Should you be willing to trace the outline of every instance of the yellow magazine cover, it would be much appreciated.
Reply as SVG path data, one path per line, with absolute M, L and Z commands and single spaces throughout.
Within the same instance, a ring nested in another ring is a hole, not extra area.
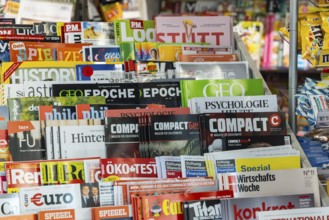
M 158 47 L 158 53 L 157 58 L 159 61 L 166 62 L 174 62 L 178 61 L 178 58 L 179 54 L 182 54 L 182 45 L 187 45 L 187 43 L 181 44 L 183 43 L 162 43 L 157 45 Z M 206 45 L 204 44 L 199 44 L 195 43 L 192 45 Z
M 47 162 L 42 162 L 40 163 L 41 175 L 41 184 L 44 185 L 54 185 L 59 184 L 58 175 L 58 162 L 56 161 L 49 161 Z
M 65 184 L 80 183 L 84 183 L 85 181 L 84 166 L 84 162 L 82 161 L 60 161 L 62 162 L 58 162 L 58 179 L 60 184 Z
M 243 158 L 235 159 L 236 171 L 237 172 L 247 172 L 254 171 L 271 170 L 275 170 L 290 169 L 299 168 L 301 167 L 300 160 L 300 156 L 286 156 L 282 157 L 278 157 L 256 158 Z

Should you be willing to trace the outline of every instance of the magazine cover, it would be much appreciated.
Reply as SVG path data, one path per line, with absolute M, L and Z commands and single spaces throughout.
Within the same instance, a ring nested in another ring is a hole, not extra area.
M 314 193 L 314 202 L 317 207 L 321 206 L 320 200 L 319 187 L 318 173 L 316 168 L 301 168 L 299 169 L 271 170 L 265 171 L 259 171 L 228 173 L 223 173 L 218 175 L 219 187 L 220 190 L 234 190 L 234 198 L 241 198 L 263 196 L 286 195 L 298 194 L 305 193 Z M 286 179 L 290 179 L 290 183 L 286 184 Z
M 66 184 L 62 185 L 57 185 L 43 186 L 23 188 L 20 189 L 19 197 L 20 209 L 22 214 L 35 214 L 41 211 L 46 210 L 79 208 L 83 206 L 81 206 L 81 199 L 80 184 Z
M 158 173 L 162 173 L 161 174 L 162 179 L 171 178 L 181 178 L 182 176 L 182 167 L 181 160 L 179 156 L 157 156 L 156 159 L 160 161 L 159 162 Z
M 8 100 L 9 113 L 9 117 L 11 121 L 26 120 L 39 120 L 39 106 L 49 106 L 56 105 L 69 106 L 79 104 L 84 104 L 88 103 L 93 104 L 105 104 L 105 98 L 101 96 L 95 96 L 91 97 L 89 96 L 85 97 L 79 96 L 64 96 L 62 97 L 30 97 L 12 98 Z
M 115 41 L 116 45 L 120 45 L 121 42 L 155 42 L 155 25 L 153 20 L 144 20 L 125 19 L 121 20 L 115 20 L 114 23 L 114 29 Z
M 211 45 L 226 47 L 233 47 L 232 19 L 228 16 L 210 16 L 212 17 L 204 16 L 155 16 L 156 32 L 156 41 L 166 43 L 208 43 Z
M 185 54 L 179 54 L 178 57 L 178 62 L 235 62 L 240 60 L 238 55 L 236 54 L 215 54 L 217 55 L 209 54 L 189 54 L 183 55 Z
M 123 66 L 122 64 L 88 64 L 90 65 L 84 64 L 86 65 L 76 65 L 76 77 L 78 81 L 97 81 L 104 80 L 109 82 L 110 83 L 122 83 L 124 79 Z
M 9 149 L 8 129 L 7 128 L 5 129 L 1 129 L 0 132 L 0 161 L 8 161 L 12 160 L 11 157 L 11 155 Z
M 88 183 L 92 183 L 101 182 L 101 168 L 100 161 L 99 159 L 96 159 L 92 160 L 84 160 L 84 166 L 85 182 Z
M 113 183 L 105 182 L 101 182 L 97 183 L 88 183 L 78 184 L 79 187 L 81 191 L 81 205 L 83 205 L 79 208 L 87 208 L 105 206 L 113 206 L 114 204 Z
M 6 220 L 7 218 L 7 216 L 13 215 L 17 215 L 21 214 L 20 207 L 20 203 L 18 193 L 14 193 L 10 194 L 1 194 L 0 197 L 0 203 L 2 208 L 1 208 L 0 212 L 0 216 L 6 216 Z
M 110 109 L 105 111 L 105 117 L 139 117 L 143 116 L 160 115 L 171 115 L 186 114 L 190 114 L 190 109 L 188 108 L 180 108 L 176 107 L 178 108 L 158 108 L 138 109 Z
M 115 200 L 115 205 L 130 204 L 130 197 L 134 194 L 139 193 L 137 192 L 142 192 L 146 193 L 151 191 L 159 193 L 164 192 L 161 190 L 166 190 L 166 194 L 171 189 L 175 191 L 182 189 L 185 191 L 202 192 L 212 191 L 216 191 L 218 187 L 216 181 L 209 178 L 185 178 L 177 177 L 179 178 L 163 179 L 151 179 L 143 180 L 139 179 L 135 180 L 121 180 L 115 182 L 115 194 L 114 192 Z
M 20 161 L 41 160 L 46 159 L 46 150 L 44 145 L 44 141 L 41 135 L 41 128 L 40 121 L 8 121 L 8 128 L 9 150 L 13 161 Z
M 76 64 L 83 64 L 83 62 L 75 62 L 55 61 L 57 62 L 51 61 L 42 61 L 44 62 L 36 61 L 31 61 L 27 62 L 5 62 L 2 64 L 1 83 L 21 84 L 25 81 L 45 81 L 49 80 L 56 81 L 75 81 L 76 75 L 75 70 Z
M 202 124 L 200 127 L 204 130 L 202 131 L 203 147 L 203 152 L 212 152 L 217 151 L 222 148 L 222 137 L 229 136 L 245 136 L 268 135 L 286 135 L 287 133 L 285 114 L 282 112 L 263 112 L 259 113 L 210 113 L 202 115 Z
M 83 58 L 81 52 L 83 46 L 87 46 L 89 44 L 68 44 L 62 43 L 40 42 L 16 41 L 10 41 L 10 62 L 37 61 L 83 61 Z
M 76 107 L 74 106 L 53 106 L 49 105 L 51 106 L 39 106 L 38 112 L 39 110 L 39 120 L 76 120 L 77 118 L 76 111 Z
M 155 160 L 154 158 L 108 158 L 100 160 L 101 168 L 101 174 L 102 180 L 108 182 L 125 179 L 141 179 L 145 178 L 149 179 L 153 178 L 157 178 L 157 172 Z
M 145 82 L 143 83 L 138 83 L 139 91 L 140 92 L 139 101 L 140 104 L 161 104 L 166 106 L 167 107 L 181 107 L 181 99 L 180 84 L 177 82 Z
M 262 197 L 244 198 L 240 198 L 226 199 L 221 201 L 222 207 L 223 219 L 232 220 L 240 219 L 249 220 L 256 220 L 257 212 L 264 211 L 279 210 L 286 209 L 290 209 L 309 208 L 314 207 L 314 198 L 313 194 L 303 193 L 305 194 L 287 195 L 276 196 Z
M 82 22 L 65 22 L 63 29 L 63 35 L 65 43 L 90 43 L 94 45 L 109 45 L 115 43 L 114 38 L 114 24 L 111 22 L 90 22 L 84 21 Z
M 236 150 L 241 149 L 252 148 L 267 147 L 284 145 L 288 145 L 292 144 L 290 135 L 273 135 L 265 136 L 259 135 L 261 136 L 251 136 L 233 137 L 227 136 L 222 138 L 222 148 L 220 148 L 220 143 L 218 146 L 218 151 Z
M 40 172 L 40 166 L 39 162 L 11 162 L 5 164 L 6 173 L 7 187 L 7 192 L 10 193 L 18 193 L 20 188 L 24 187 L 39 186 L 41 185 Z
M 68 160 L 66 161 L 58 161 L 57 166 L 57 172 L 58 180 L 59 184 L 83 183 L 85 182 L 84 165 L 84 161 L 82 160 L 74 161 L 76 160 Z
M 57 219 L 61 218 L 59 219 L 71 220 L 75 220 L 76 218 L 75 213 L 75 209 L 65 209 L 61 210 L 51 210 L 39 211 L 38 215 L 38 219 L 41 220 Z
M 221 56 L 226 57 L 231 57 L 231 58 L 235 57 L 235 55 L 232 47 L 217 46 L 211 45 L 189 45 L 183 44 L 182 47 L 182 57 L 186 57 L 205 56 L 211 55 L 213 57 Z M 234 60 L 231 61 L 239 61 L 234 59 Z M 191 62 L 191 60 L 188 60 L 188 62 Z
M 109 46 L 90 46 L 90 61 L 95 62 L 118 62 L 121 60 L 120 57 L 120 47 L 118 46 L 112 45 Z
M 153 158 L 157 156 L 168 156 L 191 155 L 201 155 L 200 129 L 199 124 L 199 115 L 156 115 L 150 117 L 149 126 L 149 134 L 148 138 L 149 144 L 148 148 L 149 152 L 149 157 Z
M 97 157 L 106 158 L 105 134 L 103 125 L 98 125 L 84 126 L 80 125 L 78 126 L 60 126 L 58 132 L 59 142 L 60 158 L 64 159 L 69 158 L 74 158 Z
M 139 118 L 135 116 L 121 117 L 112 116 L 104 119 L 106 124 L 105 129 L 106 155 L 107 158 L 113 158 L 118 157 L 123 158 L 140 157 L 139 144 Z
M 204 200 L 218 198 L 216 199 L 232 198 L 233 196 L 232 191 L 227 190 L 225 191 L 203 192 L 197 192 L 181 194 L 173 194 L 168 199 L 168 195 L 148 196 L 141 196 L 142 201 L 143 213 L 143 219 L 148 220 L 156 218 L 159 219 L 184 219 L 183 210 L 183 201 L 197 200 L 204 199 Z M 176 207 L 175 209 L 170 209 L 170 204 Z
M 133 220 L 133 216 L 132 211 L 133 213 L 132 206 L 130 205 L 126 205 L 122 206 L 114 206 L 100 207 L 94 208 L 92 209 L 93 217 L 94 220 L 106 220 L 110 219 L 117 220 Z
M 36 35 L 53 36 L 60 36 L 61 34 L 58 29 L 57 26 L 58 23 L 62 23 L 60 22 L 34 22 L 33 25 L 33 30 Z
M 188 201 L 183 203 L 184 211 L 184 220 L 222 220 L 221 200 L 219 199 L 208 199 L 210 200 L 205 200 L 197 201 L 199 200 L 193 201 Z
M 217 179 L 217 174 L 220 174 L 230 172 L 244 172 L 257 171 L 276 170 L 289 169 L 300 168 L 300 153 L 296 151 L 295 152 L 277 153 L 268 154 L 262 155 L 248 155 L 250 156 L 243 155 L 237 156 L 229 155 L 223 158 L 224 155 L 219 156 L 214 156 L 212 163 L 213 167 L 213 171 L 209 171 L 210 175 L 215 174 Z
M 176 62 L 176 77 L 181 78 L 195 78 L 196 80 L 217 79 L 246 79 L 250 78 L 248 65 L 247 61 L 238 61 L 234 62 L 201 62 L 203 63 L 197 62 Z
M 8 128 L 8 125 L 7 124 L 9 120 L 9 111 L 8 106 L 4 105 L 2 106 L 0 106 L 0 130 L 4 130 Z
M 181 155 L 180 157 L 181 161 L 181 165 L 182 175 L 183 178 L 194 177 L 206 177 L 208 176 L 206 167 L 205 160 L 204 156 L 195 156 L 185 155 Z
M 58 161 L 48 161 L 44 162 L 42 161 L 41 160 L 40 165 L 41 184 L 42 185 L 55 185 L 59 184 L 59 177 L 58 173 L 59 167 Z
M 314 208 L 305 208 L 291 209 L 285 210 L 265 211 L 261 211 L 256 213 L 257 219 L 260 220 L 267 220 L 286 219 L 308 219 L 306 218 L 313 219 L 327 219 L 329 215 L 329 211 L 328 211 L 327 207 L 316 207 Z
M 5 62 L 10 62 L 10 47 L 9 45 L 10 41 L 31 41 L 36 42 L 34 41 L 41 42 L 52 42 L 56 43 L 60 42 L 60 38 L 57 36 L 52 36 L 54 37 L 47 36 L 19 35 L 11 35 L 13 36 L 5 35 L 1 35 L 0 38 L 0 61 Z
M 245 96 L 264 95 L 263 83 L 263 79 L 237 79 L 231 80 L 227 79 L 217 80 L 181 80 L 180 83 L 182 102 L 182 107 L 187 107 L 188 103 L 191 98 L 204 97 L 210 97 L 231 96 Z
M 210 97 L 202 97 L 194 98 L 190 99 L 188 103 L 192 113 L 196 114 L 205 113 L 223 113 L 228 112 L 226 113 L 243 112 L 274 112 L 278 110 L 277 99 L 277 95 L 264 95 L 260 96 L 232 96 Z
M 58 97 L 62 97 L 67 96 L 68 92 L 73 96 L 79 97 L 80 96 L 100 96 L 105 97 L 107 104 L 114 103 L 121 104 L 125 103 L 126 104 L 138 104 L 139 102 L 138 85 L 135 83 L 120 83 L 106 84 L 108 83 L 86 84 L 53 84 L 53 96 Z

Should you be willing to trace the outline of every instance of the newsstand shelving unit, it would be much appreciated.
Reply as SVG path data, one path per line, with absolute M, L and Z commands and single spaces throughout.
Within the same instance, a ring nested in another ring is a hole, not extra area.
M 254 62 L 248 52 L 244 44 L 237 33 L 234 33 L 235 45 L 235 46 L 241 53 L 241 58 L 243 61 L 247 61 L 249 65 L 249 70 L 253 78 L 259 78 L 263 79 L 263 83 L 265 94 L 271 94 L 271 92 L 264 80 L 262 75 L 256 66 Z M 299 150 L 300 151 L 302 167 L 312 167 L 309 161 L 299 143 L 294 133 L 290 127 L 288 124 L 288 133 L 291 137 L 292 143 L 295 149 Z M 319 186 L 321 201 L 322 206 L 329 206 L 329 198 L 327 193 L 324 187 L 319 182 Z M 288 179 L 287 182 L 289 181 Z

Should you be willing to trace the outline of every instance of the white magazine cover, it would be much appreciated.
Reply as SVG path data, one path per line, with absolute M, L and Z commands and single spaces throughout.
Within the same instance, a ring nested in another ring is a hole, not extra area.
M 207 169 L 208 175 L 216 179 L 218 173 L 237 172 L 237 165 L 246 165 L 243 163 L 248 163 L 249 159 L 249 164 L 248 168 L 265 163 L 268 165 L 261 167 L 262 170 L 270 168 L 267 162 L 268 158 L 276 156 L 274 157 L 277 159 L 272 159 L 272 163 L 275 160 L 277 164 L 281 164 L 279 160 L 282 160 L 282 155 L 286 155 L 286 158 L 288 158 L 287 154 L 288 155 L 296 161 L 300 160 L 300 154 L 298 150 L 293 149 L 291 145 L 282 145 L 284 146 L 279 146 L 260 148 L 243 149 L 239 150 L 225 151 L 220 151 L 212 153 L 205 153 L 204 155 L 206 162 Z M 300 168 L 300 164 L 298 167 L 289 167 L 292 168 Z M 285 164 L 282 163 L 282 165 L 287 165 Z M 247 171 L 252 171 L 250 170 L 247 169 Z
M 45 142 L 46 152 L 47 160 L 50 160 L 55 159 L 55 153 L 53 138 L 54 140 L 53 131 L 53 127 L 45 127 Z
M 160 156 L 160 164 L 162 176 L 163 179 L 170 178 L 177 178 L 182 177 L 181 162 L 180 156 Z
M 206 177 L 208 176 L 206 168 L 205 160 L 204 156 L 181 155 L 180 158 L 181 158 L 182 176 L 183 178 L 194 177 Z
M 160 160 L 161 160 L 159 156 L 156 156 L 155 158 L 157 173 L 158 179 L 162 179 L 162 172 Z
M 94 159 L 92 160 L 84 160 L 85 180 L 86 183 L 90 183 L 101 182 L 101 171 L 100 160 L 98 159 Z
M 288 195 L 306 193 L 314 193 L 315 206 L 321 206 L 320 202 L 319 185 L 318 174 L 316 168 L 301 168 L 299 169 L 273 170 L 263 171 L 241 172 L 218 174 L 219 190 L 233 190 L 234 194 L 234 198 L 239 198 L 263 196 L 282 195 Z
M 260 96 L 246 96 L 242 97 L 238 96 L 226 97 L 228 96 L 216 97 L 199 97 L 190 99 L 188 103 L 190 109 L 192 114 L 210 113 L 241 112 L 274 112 L 278 111 L 277 99 L 277 95 L 264 95 Z
M 61 185 L 54 185 L 33 187 L 21 188 L 19 194 L 20 208 L 22 214 L 30 214 L 37 213 L 42 210 L 79 208 L 81 207 L 80 188 L 79 184 L 65 184 Z
M 328 207 L 316 207 L 312 208 L 302 208 L 290 210 L 285 210 L 265 211 L 257 212 L 257 219 L 260 220 L 280 220 L 282 219 L 287 220 L 285 219 L 292 220 L 305 220 L 307 219 L 312 220 L 310 219 L 319 220 L 325 220 L 329 219 L 329 211 Z
M 175 62 L 176 68 L 176 78 L 195 78 L 196 80 L 215 79 L 250 79 L 248 63 L 247 61 L 238 61 L 236 62 Z
M 14 193 L 10 194 L 1 194 L 0 197 L 0 208 L 1 206 L 0 212 L 0 216 L 16 215 L 20 214 L 20 204 L 19 200 L 18 193 Z
M 22 84 L 3 84 L 1 89 L 3 93 L 5 101 L 6 100 L 10 98 L 14 98 L 25 97 L 24 90 L 24 85 Z
M 63 159 L 70 158 L 74 158 L 97 157 L 106 158 L 105 133 L 104 125 L 96 125 L 84 126 L 81 125 L 77 126 L 59 126 L 59 147 L 62 160 Z
M 233 54 L 233 48 L 231 47 L 212 46 L 210 45 L 197 45 L 183 44 L 182 47 L 182 54 L 184 55 L 188 55 L 207 54 L 212 54 L 216 55 L 227 54 Z
M 222 200 L 221 204 L 225 204 L 224 207 L 222 206 L 223 219 L 228 220 L 256 220 L 257 212 L 270 210 L 293 209 L 314 207 L 314 198 L 313 194 L 304 193 L 304 194 L 287 195 L 275 196 L 257 197 L 245 198 L 235 198 Z

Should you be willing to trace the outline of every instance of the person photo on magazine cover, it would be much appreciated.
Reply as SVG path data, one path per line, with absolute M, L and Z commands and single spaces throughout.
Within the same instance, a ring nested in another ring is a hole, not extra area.
M 91 197 L 90 196 L 90 186 L 87 184 L 81 184 L 81 194 L 82 208 L 89 207 L 93 207 L 93 201 Z
M 99 191 L 98 184 L 96 183 L 92 185 L 92 190 L 91 188 L 92 196 L 93 207 L 98 207 L 100 206 Z

